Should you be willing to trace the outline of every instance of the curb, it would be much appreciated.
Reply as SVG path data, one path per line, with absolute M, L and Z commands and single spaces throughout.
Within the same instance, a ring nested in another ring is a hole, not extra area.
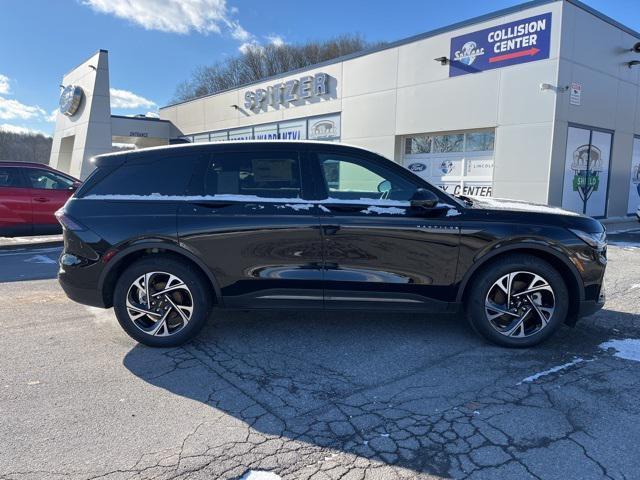
M 59 240 L 52 240 L 40 242 L 11 243 L 3 244 L 0 243 L 0 251 L 15 250 L 22 250 L 32 248 L 47 248 L 54 247 L 63 246 L 63 239 Z

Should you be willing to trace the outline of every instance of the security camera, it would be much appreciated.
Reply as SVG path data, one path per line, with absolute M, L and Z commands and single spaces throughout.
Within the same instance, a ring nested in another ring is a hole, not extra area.
M 640 53 L 640 42 L 636 42 L 630 50 L 636 53 Z

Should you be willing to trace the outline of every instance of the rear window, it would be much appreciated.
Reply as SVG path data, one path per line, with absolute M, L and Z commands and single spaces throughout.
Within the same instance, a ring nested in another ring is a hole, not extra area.
M 268 153 L 230 153 L 213 155 L 207 165 L 204 178 L 204 191 L 206 195 L 246 195 L 264 198 L 301 198 L 301 182 L 300 163 L 296 152 L 270 152 Z
M 0 167 L 0 187 L 10 187 L 8 188 L 23 187 L 22 183 L 19 169 L 14 167 Z
M 180 196 L 185 194 L 194 169 L 195 157 L 189 156 L 178 156 L 174 157 L 165 157 L 154 160 L 142 161 L 136 161 L 132 163 L 126 163 L 118 167 L 111 173 L 97 182 L 93 187 L 82 193 L 83 196 L 104 195 L 133 195 L 138 196 L 161 195 Z

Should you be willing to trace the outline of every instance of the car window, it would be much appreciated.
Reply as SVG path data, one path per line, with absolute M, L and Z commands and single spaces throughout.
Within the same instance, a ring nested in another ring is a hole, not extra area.
M 262 153 L 230 152 L 213 154 L 207 165 L 204 178 L 204 191 L 206 195 L 246 195 L 264 198 L 302 198 L 300 163 L 297 153 L 291 152 L 276 152 Z
M 318 154 L 319 159 L 329 197 L 343 200 L 364 198 L 369 199 L 383 199 L 404 201 L 410 199 L 417 189 L 416 185 L 390 170 L 371 161 L 347 156 L 331 154 Z
M 19 169 L 18 168 L 4 167 L 0 167 L 0 187 L 6 187 L 10 188 L 23 187 Z
M 174 157 L 165 157 L 154 160 L 144 161 L 135 161 L 121 165 L 91 188 L 84 192 L 82 196 L 104 195 L 149 196 L 153 195 L 164 196 L 179 196 L 184 195 L 193 172 L 196 157 L 188 156 L 178 156 Z
M 52 190 L 67 190 L 73 186 L 74 181 L 69 178 L 51 171 L 32 168 L 25 168 L 23 170 L 27 178 L 27 182 L 30 188 Z

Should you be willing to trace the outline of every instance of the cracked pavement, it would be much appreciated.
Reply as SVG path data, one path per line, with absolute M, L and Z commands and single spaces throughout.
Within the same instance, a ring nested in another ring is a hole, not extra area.
M 3 306 L 0 310 L 2 363 L 0 367 L 0 480 L 54 479 L 237 479 L 250 469 L 272 472 L 286 479 L 513 479 L 634 479 L 640 470 L 640 362 L 618 358 L 598 346 L 611 339 L 640 338 L 640 233 L 631 237 L 639 246 L 610 246 L 606 309 L 579 322 L 576 328 L 563 327 L 550 341 L 534 349 L 508 350 L 490 345 L 474 334 L 461 318 L 367 313 L 277 312 L 215 312 L 211 323 L 197 340 L 181 348 L 161 350 L 138 346 L 121 331 L 111 311 L 88 308 L 68 301 L 54 279 L 0 283 Z M 565 368 L 527 381 L 532 375 L 567 364 Z

